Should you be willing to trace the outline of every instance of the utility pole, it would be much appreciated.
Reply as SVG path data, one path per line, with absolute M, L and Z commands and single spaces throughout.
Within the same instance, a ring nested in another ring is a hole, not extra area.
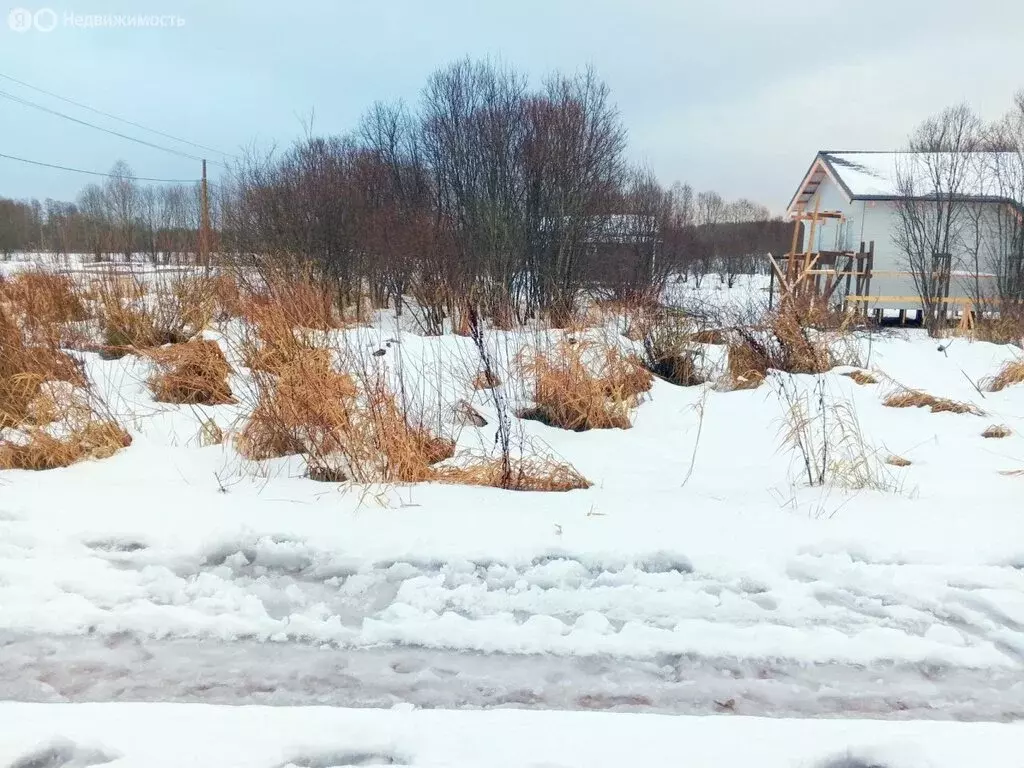
M 210 227 L 209 204 L 207 177 L 207 161 L 203 158 L 202 163 L 201 196 L 201 219 L 199 237 L 200 258 L 204 267 L 205 275 L 209 276 L 211 267 L 210 260 Z

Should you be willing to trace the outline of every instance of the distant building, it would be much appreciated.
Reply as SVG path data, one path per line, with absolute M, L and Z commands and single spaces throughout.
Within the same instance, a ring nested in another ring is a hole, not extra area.
M 920 201 L 924 209 L 935 206 L 935 185 L 923 171 L 922 155 L 898 152 L 847 152 L 819 151 L 788 205 L 790 217 L 818 210 L 841 212 L 844 218 L 821 220 L 814 228 L 814 242 L 809 242 L 811 226 L 804 224 L 798 251 L 837 253 L 869 249 L 873 243 L 872 273 L 866 287 L 869 295 L 858 299 L 869 309 L 921 309 L 917 288 L 897 236 L 902 228 L 898 202 L 909 199 Z M 949 254 L 934 254 L 936 269 L 947 270 L 946 300 L 951 313 L 956 313 L 981 294 L 988 299 L 998 295 L 999 280 L 1007 268 L 1007 259 L 1019 258 L 1021 226 L 1023 179 L 1007 179 L 1007 173 L 1020 174 L 1021 164 L 1017 153 L 972 153 L 955 195 L 963 214 L 957 217 Z M 900 179 L 914 179 L 912 199 L 900 194 Z M 928 158 L 943 163 L 941 153 Z

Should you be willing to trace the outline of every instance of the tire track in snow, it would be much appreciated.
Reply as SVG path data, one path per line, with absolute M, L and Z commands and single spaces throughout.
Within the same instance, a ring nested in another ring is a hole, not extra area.
M 9 633 L 0 661 L 0 678 L 15 699 L 97 700 L 170 696 L 190 701 L 375 704 L 406 700 L 425 706 L 535 706 L 577 708 L 637 708 L 676 712 L 731 711 L 765 714 L 847 713 L 960 717 L 1015 717 L 1024 711 L 1020 678 L 1024 629 L 1003 606 L 1024 582 L 1019 569 L 982 566 L 959 569 L 909 563 L 872 563 L 842 555 L 805 553 L 794 558 L 786 572 L 750 574 L 696 572 L 684 556 L 660 554 L 634 560 L 556 553 L 522 562 L 393 560 L 369 563 L 290 538 L 262 536 L 220 543 L 201 552 L 160 551 L 132 538 L 92 540 L 71 555 L 24 548 L 20 566 L 0 575 L 0 605 L 0 630 Z M 30 600 L 47 576 L 40 602 Z M 59 559 L 59 572 L 42 568 Z

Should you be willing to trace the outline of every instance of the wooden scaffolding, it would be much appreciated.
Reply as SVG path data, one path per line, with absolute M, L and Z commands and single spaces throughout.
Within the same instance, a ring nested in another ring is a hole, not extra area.
M 841 305 L 846 312 L 866 312 L 867 303 L 848 300 L 870 295 L 870 284 L 874 263 L 874 242 L 860 244 L 859 251 L 819 250 L 816 243 L 820 224 L 829 221 L 845 222 L 845 215 L 838 211 L 822 211 L 816 206 L 812 212 L 799 212 L 794 217 L 794 228 L 790 251 L 780 260 L 768 253 L 771 263 L 770 306 L 773 302 L 777 282 L 780 306 L 796 301 L 806 305 L 812 303 L 824 307 Z M 801 232 L 807 230 L 806 247 L 800 251 Z

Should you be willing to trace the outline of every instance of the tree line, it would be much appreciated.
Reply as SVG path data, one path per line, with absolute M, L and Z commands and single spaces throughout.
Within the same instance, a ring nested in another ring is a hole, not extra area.
M 380 102 L 371 106 L 351 133 L 329 136 L 308 134 L 282 150 L 246 153 L 230 170 L 213 196 L 216 256 L 254 267 L 307 269 L 335 286 L 341 303 L 368 295 L 377 307 L 414 304 L 434 328 L 460 304 L 470 303 L 493 318 L 521 321 L 542 312 L 566 319 L 586 292 L 629 301 L 656 299 L 669 276 L 699 281 L 714 271 L 731 284 L 738 274 L 764 270 L 764 254 L 788 249 L 791 226 L 750 200 L 727 201 L 713 191 L 696 192 L 685 183 L 664 187 L 650 170 L 628 163 L 626 128 L 607 87 L 591 69 L 572 75 L 554 74 L 534 88 L 523 74 L 494 62 L 465 59 L 431 74 L 416 105 Z M 188 185 L 141 185 L 120 162 L 105 183 L 86 186 L 75 203 L 0 201 L 0 251 L 37 250 L 159 260 L 188 258 L 196 253 L 201 212 L 198 190 Z
M 198 232 L 201 214 L 199 184 L 143 184 L 137 181 L 130 167 L 120 160 L 111 169 L 105 182 L 89 184 L 82 189 L 74 203 L 50 199 L 23 201 L 0 198 L 0 255 L 6 258 L 17 252 L 46 252 L 66 256 L 70 254 L 86 254 L 98 260 L 119 256 L 125 259 L 146 258 L 154 263 L 188 260 L 198 252 Z

